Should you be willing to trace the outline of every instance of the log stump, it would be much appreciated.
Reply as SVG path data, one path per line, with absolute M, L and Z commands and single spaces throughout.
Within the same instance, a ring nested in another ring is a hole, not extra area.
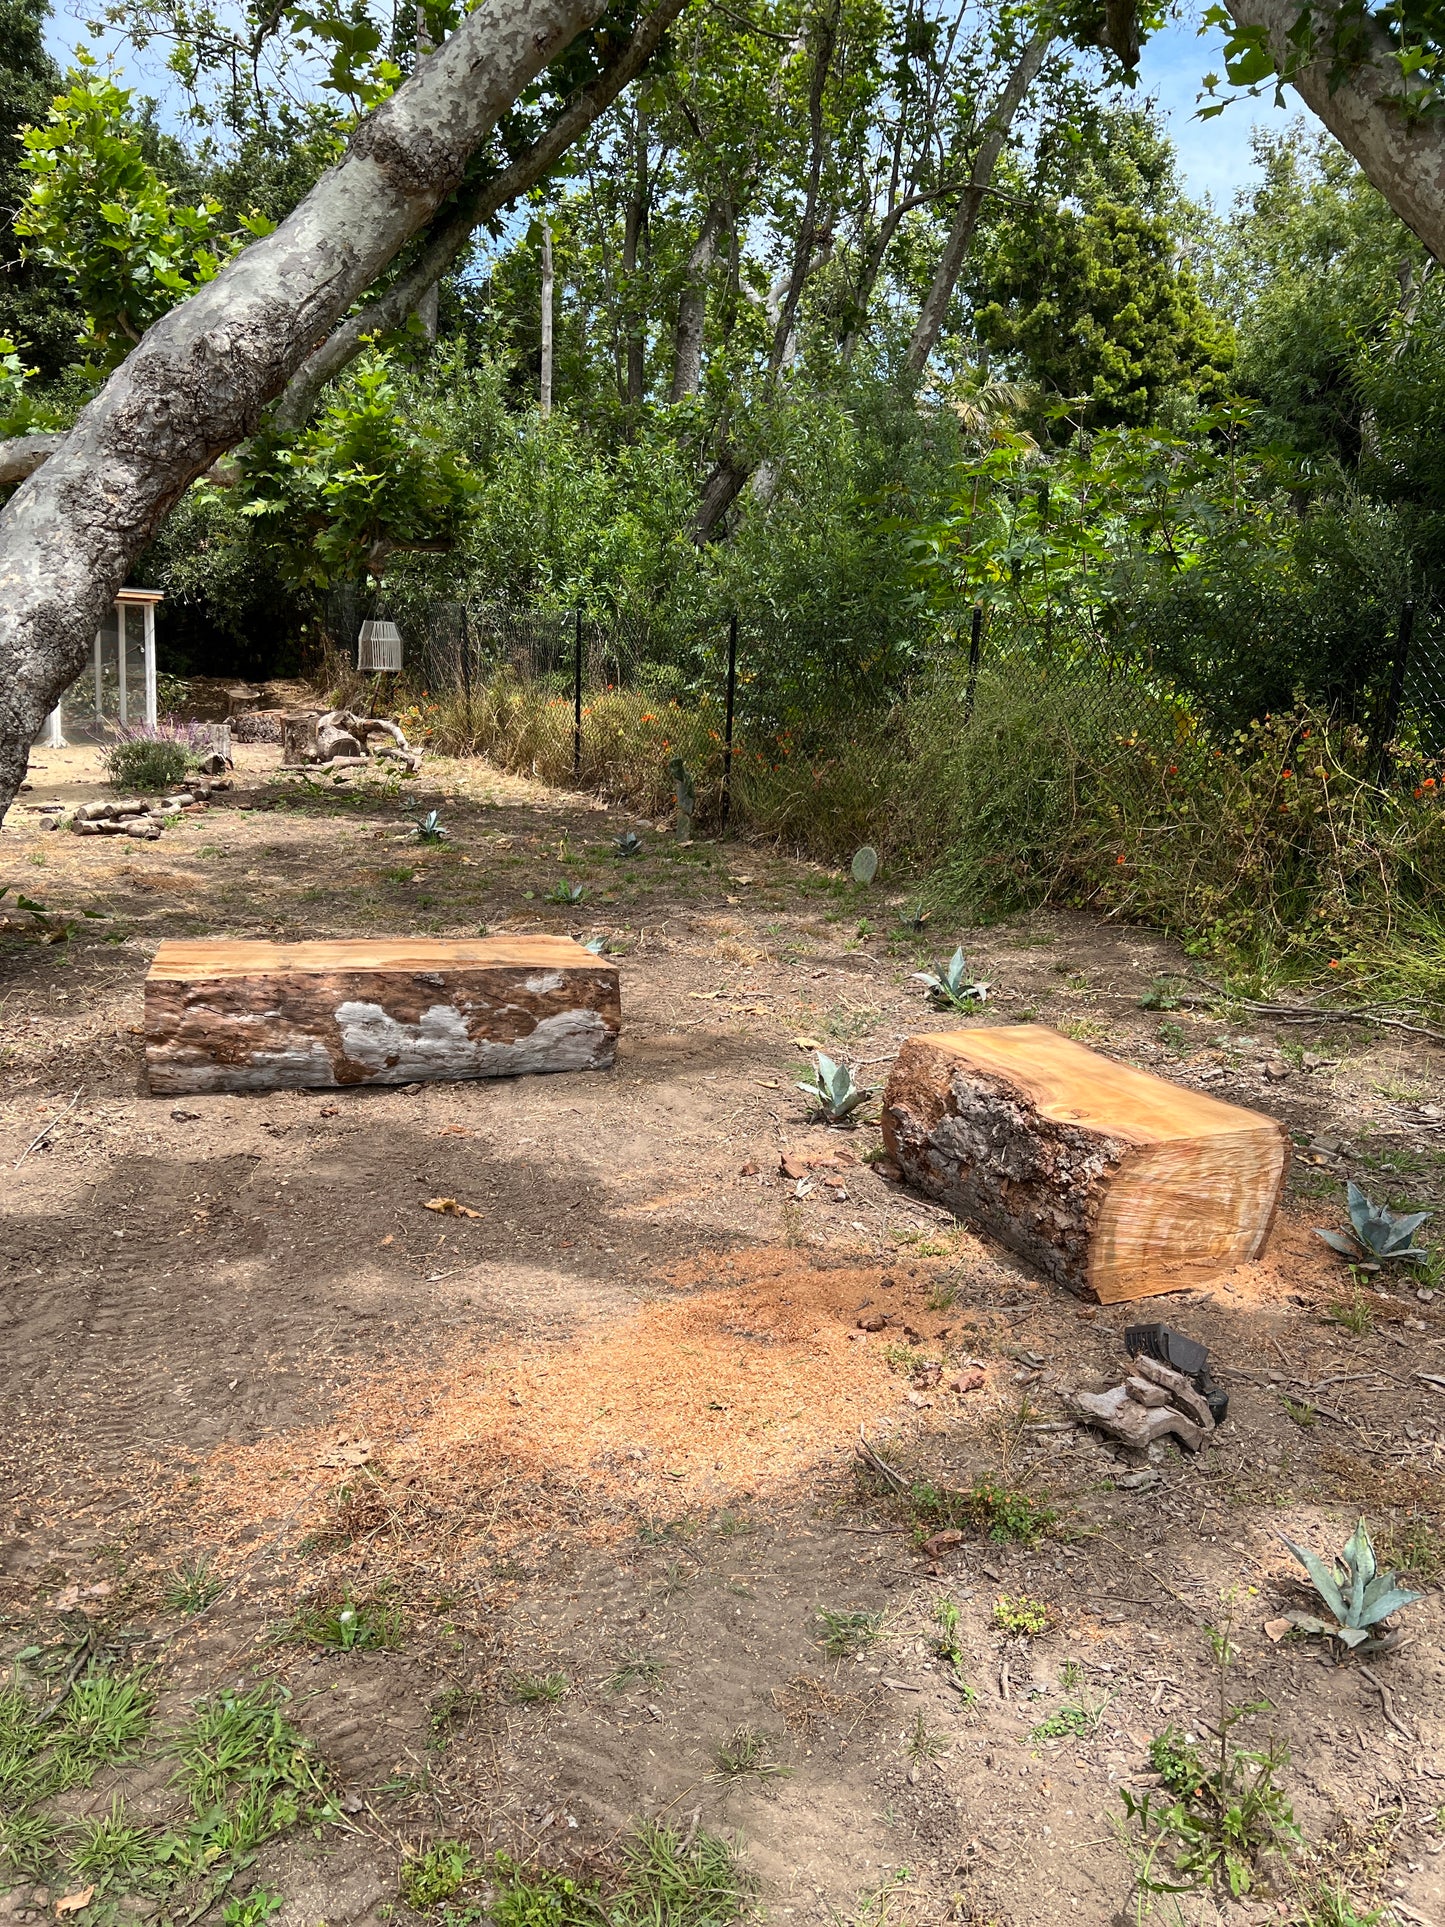
M 886 1145 L 908 1181 L 991 1232 L 1041 1272 L 1094 1301 L 1110 1303 L 1196 1287 L 1261 1254 L 1273 1222 L 1287 1169 L 1289 1137 L 1279 1122 L 1117 1063 L 1040 1025 L 964 1029 L 907 1040 L 888 1080 L 882 1123 Z
M 170 941 L 160 944 L 145 986 L 146 1059 L 150 1092 L 161 1095 L 450 1080 L 611 1067 L 620 1026 L 618 967 L 566 938 L 523 936 L 457 941 L 424 938 L 373 942 Z

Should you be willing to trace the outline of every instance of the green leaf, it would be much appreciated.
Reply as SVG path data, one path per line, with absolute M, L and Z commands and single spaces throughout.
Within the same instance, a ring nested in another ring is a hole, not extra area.
M 1362 1628 L 1369 1628 L 1395 1612 L 1423 1599 L 1425 1595 L 1395 1587 L 1381 1593 L 1372 1603 L 1364 1606 L 1355 1623 Z
M 1281 1534 L 1282 1542 L 1307 1572 L 1316 1588 L 1340 1624 L 1344 1625 L 1347 1619 L 1345 1604 L 1336 1577 L 1310 1549 L 1297 1545 Z

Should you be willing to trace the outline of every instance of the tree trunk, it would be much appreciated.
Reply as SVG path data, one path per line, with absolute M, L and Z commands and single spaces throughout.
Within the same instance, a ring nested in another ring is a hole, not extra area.
M 7 809 L 24 774 L 30 742 L 66 686 L 82 672 L 92 638 L 134 560 L 188 485 L 255 428 L 292 373 L 460 182 L 471 154 L 519 92 L 598 15 L 600 0 L 495 0 L 474 13 L 395 95 L 356 129 L 347 152 L 273 234 L 252 243 L 211 281 L 157 322 L 79 418 L 60 449 L 22 485 L 0 514 L 0 813 Z
M 617 965 L 592 955 L 570 939 L 535 935 L 454 941 L 430 939 L 282 944 L 252 941 L 164 942 L 157 951 L 145 991 L 146 1060 L 150 1091 L 167 1095 L 461 1079 L 609 1067 L 614 1060 L 621 1015 Z
M 1322 31 L 1317 35 L 1321 50 L 1312 59 L 1295 67 L 1289 34 L 1301 18 L 1298 0 L 1225 0 L 1237 24 L 1265 29 L 1273 56 L 1295 90 L 1360 165 L 1369 180 L 1436 259 L 1445 259 L 1445 124 L 1436 116 L 1410 121 L 1390 99 L 1400 92 L 1405 82 L 1384 35 L 1366 12 L 1348 11 L 1346 22 L 1351 43 L 1359 49 L 1359 63 L 1338 72 Z M 1311 11 L 1316 23 L 1327 23 L 1333 14 L 1346 12 L 1340 0 L 1317 0 Z
M 738 458 L 725 455 L 719 459 L 703 486 L 693 532 L 693 540 L 700 545 L 709 542 L 728 510 L 746 485 L 753 467 Z
M 647 117 L 640 103 L 636 112 L 633 189 L 626 212 L 623 252 L 623 296 L 626 307 L 626 356 L 625 403 L 633 411 L 641 409 L 645 385 L 645 323 L 640 271 L 647 231 L 648 182 Z
M 885 1142 L 908 1180 L 987 1229 L 1046 1275 L 1086 1296 L 1106 1303 L 1197 1287 L 1261 1255 L 1284 1187 L 1290 1140 L 1281 1124 L 1108 1059 L 1041 1026 L 1019 1024 L 912 1038 L 902 1047 L 889 1078 L 882 1117 Z
M 696 393 L 700 385 L 701 367 L 705 332 L 708 277 L 716 255 L 718 241 L 727 220 L 726 204 L 714 201 L 709 207 L 698 237 L 687 257 L 679 300 L 674 345 L 674 365 L 670 400 L 675 404 Z
M 417 262 L 385 291 L 340 324 L 291 379 L 275 411 L 276 421 L 293 428 L 306 421 L 318 392 L 358 354 L 367 338 L 401 327 L 426 289 L 436 283 L 466 246 L 477 228 L 520 198 L 584 134 L 653 57 L 683 5 L 683 0 L 661 0 L 639 23 L 628 46 L 595 83 L 570 103 L 539 139 L 495 179 L 461 191 L 447 215 L 435 225 Z M 20 444 L 0 445 L 0 463 L 6 449 Z
M 541 314 L 541 352 L 539 394 L 539 415 L 544 422 L 551 416 L 553 389 L 553 314 L 554 282 L 551 225 L 544 220 L 542 230 Z
M 972 241 L 986 192 L 1020 104 L 1040 71 L 1055 31 L 1052 27 L 1038 31 L 1024 48 L 990 116 L 932 282 L 919 313 L 904 365 L 914 376 L 921 375 L 941 333 L 962 267 Z

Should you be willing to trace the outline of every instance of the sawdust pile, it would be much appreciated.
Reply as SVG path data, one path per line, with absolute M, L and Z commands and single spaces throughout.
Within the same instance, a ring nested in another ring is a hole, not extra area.
M 879 1268 L 812 1269 L 798 1253 L 771 1251 L 738 1259 L 736 1283 L 698 1285 L 698 1270 L 671 1279 L 678 1294 L 642 1305 L 634 1314 L 558 1344 L 471 1349 L 444 1368 L 382 1374 L 356 1396 L 338 1427 L 287 1434 L 212 1462 L 201 1508 L 220 1519 L 243 1509 L 256 1521 L 260 1493 L 269 1488 L 282 1511 L 294 1506 L 299 1480 L 316 1487 L 336 1544 L 385 1532 L 446 1531 L 449 1539 L 483 1536 L 500 1548 L 543 1530 L 575 1530 L 592 1539 L 607 1539 L 643 1518 L 667 1518 L 805 1487 L 822 1467 L 850 1458 L 859 1427 L 908 1411 L 908 1383 L 884 1356 L 907 1322 L 939 1356 L 949 1315 L 926 1310 L 927 1277 L 884 1288 Z M 898 1332 L 864 1336 L 854 1330 L 858 1310 L 869 1301 L 895 1315 Z

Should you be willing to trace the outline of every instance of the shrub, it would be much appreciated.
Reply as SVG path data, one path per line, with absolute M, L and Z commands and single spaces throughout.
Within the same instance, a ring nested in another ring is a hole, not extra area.
M 178 742 L 162 737 L 135 737 L 115 743 L 105 752 L 104 761 L 108 781 L 117 789 L 165 792 L 184 780 L 188 765 L 187 750 Z

